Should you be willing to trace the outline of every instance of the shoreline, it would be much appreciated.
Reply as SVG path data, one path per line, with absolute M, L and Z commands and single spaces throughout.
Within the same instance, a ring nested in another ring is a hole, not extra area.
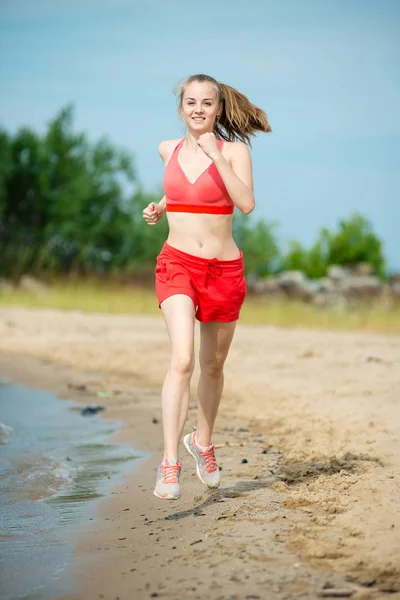
M 268 592 L 268 598 L 286 599 L 288 591 L 311 600 L 327 581 L 328 573 L 314 571 L 299 563 L 295 553 L 281 551 L 285 529 L 282 523 L 287 517 L 279 499 L 282 484 L 274 471 L 281 455 L 270 447 L 270 440 L 249 426 L 247 420 L 235 419 L 236 439 L 225 449 L 237 456 L 224 461 L 240 463 L 240 457 L 245 453 L 253 463 L 255 448 L 268 453 L 269 475 L 249 479 L 250 473 L 242 466 L 242 481 L 237 481 L 237 471 L 232 477 L 226 474 L 233 469 L 224 468 L 221 488 L 211 493 L 196 478 L 190 457 L 184 457 L 185 475 L 180 482 L 187 488 L 178 502 L 162 501 L 152 495 L 159 456 L 156 450 L 157 444 L 151 443 L 148 429 L 160 429 L 159 423 L 153 423 L 155 407 L 151 401 L 144 405 L 135 396 L 143 391 L 132 386 L 134 403 L 139 409 L 134 412 L 139 421 L 134 428 L 136 450 L 148 452 L 148 456 L 138 460 L 133 473 L 123 475 L 123 481 L 100 501 L 93 521 L 84 524 L 82 532 L 74 533 L 72 541 L 75 547 L 71 564 L 62 573 L 60 579 L 76 582 L 72 593 L 50 596 L 56 600 L 74 600 L 117 597 L 141 599 L 152 597 L 183 598 L 199 598 L 205 593 L 202 584 L 208 579 L 209 567 L 207 554 L 214 552 L 213 545 L 221 536 L 238 537 L 242 540 L 238 554 L 229 550 L 229 542 L 224 549 L 225 559 L 217 565 L 222 568 L 224 584 L 217 584 L 221 574 L 214 573 L 212 598 L 226 598 L 225 594 L 234 595 L 241 586 L 247 595 L 266 594 L 266 587 L 274 583 L 273 593 Z M 73 370 L 62 365 L 28 357 L 18 357 L 17 367 L 14 358 L 0 353 L 0 371 L 15 382 L 42 389 L 55 393 L 61 400 L 68 398 L 85 405 L 96 398 L 95 393 L 80 389 L 89 380 L 89 389 L 105 383 L 104 374 Z M 256 532 L 263 518 L 251 516 L 251 505 L 247 508 L 243 501 L 247 494 L 258 494 L 258 504 L 265 489 L 271 489 L 272 495 L 266 508 L 274 523 L 268 534 L 274 555 L 257 557 L 248 551 L 250 544 L 248 538 L 257 538 Z M 133 431 L 125 422 L 111 437 L 110 441 L 127 443 Z M 236 576 L 236 562 L 248 564 L 242 553 L 251 556 L 252 568 L 247 567 L 243 580 Z M 285 563 L 280 566 L 284 574 L 284 588 L 274 581 L 277 561 Z M 112 420 L 118 419 L 119 407 L 108 407 L 101 415 Z M 329 573 L 329 582 L 335 581 L 337 589 L 345 584 L 343 577 Z M 235 520 L 236 534 L 226 532 L 226 520 Z M 175 570 L 171 566 L 177 559 L 182 561 L 186 573 L 183 578 L 182 566 Z M 250 450 L 248 443 L 243 441 L 244 434 L 253 438 L 255 447 Z M 216 427 L 216 436 L 221 437 L 222 431 Z M 200 559 L 201 575 L 195 561 Z M 193 565 L 187 558 L 191 550 Z M 153 392 L 146 390 L 147 401 Z M 219 454 L 223 444 L 217 442 Z M 300 565 L 307 570 L 299 574 Z M 229 428 L 229 438 L 235 435 Z M 179 575 L 179 585 L 173 581 Z M 160 440 L 160 430 L 155 438 Z M 248 536 L 249 524 L 252 531 Z M 312 590 L 305 591 L 311 584 Z
M 22 361 L 23 373 L 11 363 L 0 357 L 1 373 L 8 377 L 1 377 L 0 396 L 0 420 L 10 426 L 11 436 L 3 438 L 0 446 L 1 462 L 2 533 L 1 544 L 2 598 L 49 597 L 57 591 L 70 592 L 68 577 L 55 577 L 64 570 L 70 561 L 74 547 L 71 540 L 81 528 L 97 515 L 99 503 L 121 480 L 124 472 L 132 472 L 140 454 L 130 445 L 106 441 L 121 427 L 121 422 L 95 417 L 81 416 L 82 405 L 68 398 L 62 401 L 42 385 L 28 387 L 29 372 L 46 372 L 37 361 Z
M 12 335 L 4 339 L 12 353 L 6 355 L 0 341 L 0 363 L 3 370 L 9 365 L 21 383 L 25 382 L 81 402 L 92 403 L 96 388 L 119 391 L 108 398 L 94 401 L 108 405 L 104 415 L 123 423 L 115 439 L 150 453 L 101 504 L 100 515 L 75 539 L 77 548 L 68 577 L 78 582 L 78 589 L 63 600 L 106 598 L 203 598 L 205 594 L 214 599 L 257 597 L 270 599 L 315 598 L 326 584 L 352 591 L 352 598 L 382 598 L 388 592 L 392 598 L 398 597 L 400 567 L 396 557 L 400 555 L 398 493 L 397 423 L 389 418 L 399 414 L 398 395 L 390 396 L 398 381 L 393 369 L 399 356 L 400 340 L 382 336 L 331 334 L 330 363 L 321 360 L 320 348 L 326 346 L 325 334 L 276 330 L 264 327 L 249 334 L 245 327 L 239 329 L 231 363 L 227 368 L 227 384 L 216 426 L 214 438 L 222 478 L 220 490 L 210 492 L 197 480 L 193 461 L 182 448 L 182 497 L 176 502 L 158 500 L 152 493 L 161 450 L 159 386 L 150 387 L 134 377 L 121 374 L 126 369 L 118 344 L 112 343 L 104 350 L 109 358 L 107 373 L 92 362 L 100 357 L 91 351 L 89 341 L 79 339 L 81 356 L 71 355 L 69 338 L 62 335 L 57 346 L 88 370 L 63 365 L 61 356 L 52 357 L 52 343 L 47 336 L 49 315 L 34 311 L 34 337 L 25 314 L 12 310 L 12 333 L 23 332 L 25 352 L 21 352 L 20 338 Z M 356 372 L 357 395 L 367 386 L 372 405 L 365 415 L 366 405 L 353 400 L 351 418 L 337 389 L 325 406 L 306 403 L 305 395 L 320 394 L 319 383 L 327 398 L 331 379 L 329 371 L 334 364 L 345 386 L 350 387 L 347 377 L 362 349 L 364 376 Z M 160 323 L 139 318 L 128 321 L 137 328 L 130 332 L 131 352 L 157 365 L 161 376 L 165 362 L 156 363 L 166 348 L 159 345 Z M 274 338 L 274 364 L 279 378 L 273 380 L 274 369 L 260 369 L 260 358 L 252 349 L 259 347 L 260 332 Z M 327 373 L 299 387 L 299 367 L 321 361 Z M 68 327 L 77 337 L 83 322 L 87 330 L 98 330 L 100 317 L 77 316 L 78 326 L 69 319 Z M 254 363 L 251 390 L 248 381 L 238 381 L 249 359 Z M 295 358 L 288 381 L 283 359 L 295 348 Z M 195 419 L 195 403 L 192 398 L 185 433 Z M 270 418 L 266 419 L 259 407 L 267 394 Z M 47 361 L 43 356 L 43 345 L 38 348 L 37 332 L 47 341 Z M 118 319 L 103 316 L 115 332 L 121 325 Z M 380 393 L 380 414 L 375 423 L 371 418 Z M 332 413 L 329 424 L 321 420 L 327 409 Z M 235 376 L 239 357 L 243 369 Z M 247 390 L 247 401 L 243 405 L 243 388 Z M 272 393 L 279 399 L 276 406 L 271 401 Z M 116 352 L 119 358 L 118 369 L 114 368 Z M 285 395 L 285 386 L 291 387 L 291 394 Z M 302 429 L 295 433 L 301 418 Z M 296 346 L 300 337 L 302 352 Z M 88 353 L 82 361 L 83 347 Z

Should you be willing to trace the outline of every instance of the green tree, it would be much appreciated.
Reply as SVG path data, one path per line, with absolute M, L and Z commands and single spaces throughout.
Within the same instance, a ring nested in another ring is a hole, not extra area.
M 293 270 L 306 272 L 308 264 L 308 250 L 299 242 L 295 240 L 289 241 L 289 248 L 286 254 L 283 259 L 282 266 L 282 270 L 286 271 L 289 270 Z
M 121 255 L 122 248 L 126 247 L 126 238 L 131 229 L 132 198 L 125 195 L 122 182 L 126 184 L 136 181 L 131 157 L 122 151 L 115 149 L 104 137 L 94 144 L 90 144 L 84 134 L 74 134 L 73 129 L 73 115 L 71 107 L 66 107 L 50 125 L 45 140 L 45 147 L 48 158 L 49 170 L 48 174 L 49 186 L 48 202 L 51 207 L 51 213 L 46 229 L 46 247 L 43 257 L 45 266 L 51 267 L 52 261 L 56 267 L 61 260 L 63 267 L 86 272 L 107 271 L 111 268 L 111 264 L 123 266 L 127 259 L 126 252 Z
M 7 135 L 2 131 L 2 146 L 8 162 L 7 167 L 2 169 L 2 181 L 1 185 L 2 205 L 0 216 L 1 268 L 7 270 L 7 268 L 17 268 L 21 264 L 25 270 L 30 270 L 35 255 L 43 240 L 43 228 L 46 222 L 48 208 L 45 201 L 46 187 L 46 181 L 43 175 L 45 168 L 45 161 L 40 139 L 36 134 L 27 128 L 21 128 L 13 138 L 8 138 L 8 149 L 4 149 Z
M 264 276 L 277 271 L 281 260 L 280 252 L 275 232 L 276 227 L 276 223 L 268 223 L 263 219 L 259 219 L 254 222 L 251 218 L 241 213 L 235 212 L 233 222 L 233 236 L 236 242 L 243 252 L 245 257 L 245 266 L 246 274 L 251 274 L 259 276 Z
M 341 220 L 339 224 L 339 230 L 336 234 L 331 236 L 329 247 L 329 258 L 330 264 L 335 264 L 348 266 L 352 266 L 362 262 L 372 264 L 377 275 L 384 276 L 386 267 L 385 260 L 382 250 L 382 246 L 381 242 L 374 232 L 372 225 L 368 219 L 355 211 L 347 220 Z
M 166 217 L 155 227 L 148 226 L 142 216 L 143 209 L 150 201 L 158 202 L 163 193 L 146 193 L 138 183 L 131 155 L 113 146 L 105 137 L 92 144 L 84 133 L 73 131 L 73 106 L 67 106 L 49 123 L 46 133 L 41 136 L 25 126 L 13 136 L 0 129 L 0 275 L 17 277 L 24 272 L 40 272 L 65 273 L 71 271 L 82 273 L 118 273 L 141 269 L 146 271 L 153 270 L 156 256 L 168 234 L 168 225 Z M 233 233 L 235 240 L 244 253 L 246 274 L 264 276 L 285 269 L 303 270 L 309 277 L 319 277 L 325 274 L 329 264 L 352 265 L 361 262 L 369 262 L 380 276 L 384 274 L 385 264 L 381 244 L 368 220 L 357 212 L 341 221 L 336 232 L 322 228 L 314 245 L 308 250 L 297 242 L 292 242 L 286 255 L 282 258 L 276 236 L 276 224 L 244 215 L 238 211 L 234 214 Z
M 298 241 L 291 242 L 288 252 L 284 257 L 282 265 L 284 270 L 302 270 L 309 278 L 317 278 L 325 275 L 329 266 L 333 264 L 350 267 L 354 267 L 356 264 L 365 262 L 372 265 L 377 275 L 384 276 L 385 272 L 385 260 L 383 255 L 381 242 L 374 232 L 371 223 L 363 216 L 356 212 L 347 219 L 343 219 L 339 223 L 337 232 L 331 232 L 326 228 L 322 228 L 314 245 L 309 249 L 304 248 Z
M 4 131 L 0 131 L 0 226 L 1 228 L 2 219 L 6 206 L 7 184 L 12 166 L 11 145 L 11 140 L 8 134 Z M 0 240 L 1 238 L 2 232 L 0 228 Z
M 134 209 L 134 197 L 126 191 L 136 180 L 131 157 L 126 153 L 114 148 L 105 138 L 91 145 L 85 135 L 73 132 L 73 109 L 69 105 L 52 120 L 43 139 L 25 127 L 9 140 L 4 132 L 0 138 L 0 155 L 8 156 L 9 166 L 0 172 L 1 209 L 0 213 L 1 253 L 1 270 L 4 274 L 17 276 L 24 271 L 48 270 L 65 272 L 72 269 L 83 272 L 111 270 L 111 265 L 124 266 L 129 259 L 129 239 L 132 234 L 132 213 Z

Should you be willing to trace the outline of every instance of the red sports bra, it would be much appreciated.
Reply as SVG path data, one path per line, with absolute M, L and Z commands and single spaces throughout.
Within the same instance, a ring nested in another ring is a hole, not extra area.
M 170 159 L 165 168 L 163 184 L 166 197 L 166 210 L 170 212 L 204 213 L 211 214 L 231 214 L 234 210 L 234 204 L 230 197 L 221 177 L 214 163 L 211 163 L 208 168 L 201 173 L 194 183 L 191 183 L 183 171 L 178 159 L 179 151 L 185 141 L 184 137 L 175 148 Z M 223 140 L 217 139 L 218 148 L 221 150 L 223 146 Z

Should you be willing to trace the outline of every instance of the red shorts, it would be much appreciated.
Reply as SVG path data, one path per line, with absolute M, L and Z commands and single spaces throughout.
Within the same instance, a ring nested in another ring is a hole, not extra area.
M 240 310 L 246 295 L 246 281 L 244 275 L 244 265 L 242 251 L 238 259 L 226 261 L 221 261 L 216 258 L 210 259 L 201 258 L 181 251 L 165 243 L 157 259 L 155 272 L 156 280 L 156 291 L 159 307 L 164 300 L 173 295 L 182 294 L 189 296 L 193 301 L 195 308 L 195 317 L 202 322 L 208 322 L 212 321 L 227 322 L 236 321 L 239 317 Z

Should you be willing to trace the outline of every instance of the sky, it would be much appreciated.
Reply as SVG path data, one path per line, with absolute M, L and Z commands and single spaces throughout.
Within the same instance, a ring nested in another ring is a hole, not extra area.
M 85 130 L 93 141 L 105 134 L 115 145 L 132 152 L 139 181 L 149 192 L 160 188 L 164 168 L 156 150 L 160 140 L 184 136 L 173 91 L 176 82 L 193 73 L 205 73 L 236 88 L 266 111 L 273 133 L 259 133 L 252 143 L 256 207 L 253 217 L 275 222 L 282 248 L 293 238 L 310 247 L 322 226 L 334 229 L 356 209 L 368 218 L 382 241 L 390 269 L 400 269 L 400 67 L 400 0 L 203 0 L 199 3 L 175 0 L 0 0 L 0 125 L 13 134 L 23 124 L 41 132 L 62 107 L 74 103 L 76 130 Z

